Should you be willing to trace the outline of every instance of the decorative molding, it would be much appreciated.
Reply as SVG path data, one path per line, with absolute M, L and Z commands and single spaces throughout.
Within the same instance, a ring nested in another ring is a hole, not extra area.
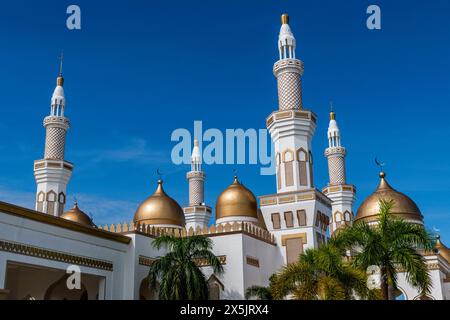
M 205 267 L 210 266 L 206 259 L 194 259 L 195 264 L 200 267 Z M 217 256 L 217 257 L 222 265 L 225 265 L 226 263 L 227 256 L 225 255 L 219 255 L 221 256 Z
M 62 262 L 70 264 L 80 265 L 88 267 L 110 271 L 113 271 L 113 266 L 112 262 L 107 261 L 103 260 L 94 259 L 86 257 L 73 255 L 62 252 L 47 249 L 29 245 L 6 241 L 7 240 L 0 240 L 0 251 L 2 251 L 45 259 L 50 260 Z
M 128 223 L 120 223 L 108 225 L 99 228 L 107 231 L 114 232 L 124 235 L 133 233 L 136 234 L 140 234 L 148 237 L 155 238 L 164 235 L 171 235 L 177 237 L 186 237 L 196 235 L 202 235 L 208 237 L 221 236 L 241 233 L 272 245 L 275 245 L 275 237 L 268 231 L 250 222 L 239 222 L 229 223 L 229 222 L 216 225 L 212 225 L 208 228 L 207 226 L 187 229 L 185 228 L 159 227 L 144 224 L 137 224 L 133 222 Z
M 156 259 L 148 257 L 140 255 L 139 255 L 138 259 L 139 263 L 139 265 L 150 266 L 155 260 Z
M 248 256 L 246 256 L 246 262 L 247 264 L 258 268 L 260 267 L 259 260 L 256 258 Z
M 151 264 L 157 259 L 139 255 L 139 265 L 147 266 L 151 266 Z M 205 260 L 207 259 L 194 259 L 196 265 L 200 267 L 206 267 L 211 265 Z M 217 257 L 222 265 L 225 265 L 227 256 L 225 255 L 219 255 L 221 256 L 217 256 Z
M 81 233 L 87 234 L 93 236 L 102 238 L 126 244 L 130 244 L 131 238 L 125 236 L 120 234 L 109 232 L 93 227 L 87 226 L 74 222 L 62 218 L 17 206 L 7 203 L 0 201 L 0 213 L 8 214 L 35 221 Z
M 305 233 L 294 233 L 296 234 L 292 234 L 284 235 L 281 237 L 281 240 L 282 246 L 286 246 L 286 240 L 291 239 L 295 239 L 299 238 L 302 239 L 302 243 L 305 244 L 307 244 L 307 234 Z
M 281 193 L 262 196 L 259 197 L 260 201 L 260 207 L 293 202 L 300 202 L 307 201 L 316 200 L 328 207 L 331 208 L 331 203 L 332 203 L 331 199 L 317 189 L 308 189 L 308 190 L 288 192 Z

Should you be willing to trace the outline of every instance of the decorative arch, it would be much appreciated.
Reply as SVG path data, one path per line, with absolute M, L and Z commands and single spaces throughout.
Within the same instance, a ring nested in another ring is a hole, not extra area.
M 50 202 L 55 202 L 57 197 L 56 193 L 52 190 L 48 192 L 47 191 L 46 200 Z
M 413 300 L 435 300 L 432 296 L 428 295 L 420 295 L 416 296 Z
M 37 195 L 37 202 L 44 202 L 45 198 L 45 193 L 42 191 L 40 191 Z
M 224 286 L 222 282 L 218 279 L 216 275 L 212 274 L 209 278 L 207 282 L 208 284 L 208 299 L 211 300 L 220 300 L 220 292 L 224 290 Z
M 298 168 L 299 182 L 301 186 L 307 186 L 307 170 L 308 154 L 305 149 L 301 148 L 297 150 Z
M 285 174 L 285 183 L 286 187 L 293 186 L 294 184 L 294 180 L 293 163 L 295 159 L 294 154 L 294 152 L 290 149 L 286 149 L 283 153 L 283 158 Z
M 337 224 L 338 223 L 342 222 L 343 218 L 342 220 L 342 213 L 340 211 L 336 211 L 334 214 L 334 220 Z
M 67 280 L 70 275 L 65 273 L 61 278 L 50 285 L 47 289 L 44 295 L 44 300 L 88 300 L 88 293 L 84 284 L 81 282 L 81 289 L 69 289 L 67 286 Z
M 351 220 L 351 214 L 347 209 L 344 213 L 344 220 L 348 222 L 352 221 Z
M 58 196 L 58 202 L 62 204 L 65 204 L 66 202 L 66 197 L 64 193 L 62 192 L 60 192 Z
M 147 277 L 146 277 L 141 281 L 139 289 L 139 300 L 157 300 L 158 298 L 158 290 L 160 285 L 157 281 L 156 290 L 153 289 L 149 287 L 149 283 Z
M 399 287 L 398 288 L 397 290 L 393 292 L 394 299 L 397 300 L 408 300 L 408 298 L 406 294 L 405 290 Z

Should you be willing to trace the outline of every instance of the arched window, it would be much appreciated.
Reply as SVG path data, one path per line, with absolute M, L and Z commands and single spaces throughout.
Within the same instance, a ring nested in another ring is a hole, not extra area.
M 157 283 L 156 288 L 156 290 L 153 290 L 155 289 L 149 287 L 148 279 L 146 278 L 144 278 L 141 282 L 139 289 L 139 300 L 157 300 L 158 298 L 157 291 L 159 287 L 159 283 Z
M 47 213 L 53 215 L 55 214 L 55 202 L 57 197 L 56 193 L 52 190 L 47 193 Z
M 220 292 L 224 290 L 224 286 L 220 280 L 213 274 L 212 274 L 208 280 L 208 299 L 211 300 L 220 300 Z
M 288 188 L 288 186 L 293 186 L 294 184 L 293 169 L 294 153 L 290 150 L 286 150 L 283 155 L 283 159 L 285 168 L 285 184 Z
M 300 148 L 297 152 L 297 157 L 299 161 L 298 166 L 300 167 L 298 168 L 299 174 L 299 181 L 301 186 L 307 186 L 307 163 L 308 159 L 307 152 L 302 148 Z

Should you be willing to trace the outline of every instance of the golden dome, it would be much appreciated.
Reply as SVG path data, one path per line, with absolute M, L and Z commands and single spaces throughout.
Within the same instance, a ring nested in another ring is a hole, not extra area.
M 78 206 L 76 201 L 75 200 L 73 208 L 68 211 L 67 211 L 60 216 L 62 218 L 68 220 L 88 226 L 95 227 L 95 225 L 92 220 L 87 214 L 80 210 Z
M 256 198 L 251 191 L 241 184 L 238 180 L 237 176 L 234 177 L 234 182 L 225 189 L 219 196 L 216 203 L 216 220 L 222 218 L 236 216 L 243 216 L 252 217 L 258 219 L 257 210 L 257 203 Z
M 394 200 L 394 204 L 391 213 L 398 217 L 409 220 L 414 220 L 423 223 L 423 217 L 419 209 L 412 199 L 402 193 L 397 191 L 391 187 L 385 179 L 385 173 L 380 171 L 380 182 L 376 191 L 364 200 L 358 209 L 355 221 L 362 220 L 368 222 L 376 220 L 379 212 L 379 200 L 383 199 L 386 200 Z
M 149 225 L 173 225 L 183 227 L 185 226 L 185 219 L 183 211 L 177 202 L 166 194 L 162 186 L 163 181 L 159 179 L 157 188 L 153 195 L 152 195 L 142 202 L 136 211 L 134 217 L 134 222 L 137 223 Z
M 450 263 L 450 249 L 445 246 L 440 240 L 440 236 L 438 234 L 436 237 L 436 241 L 435 248 L 442 257 L 449 263 Z

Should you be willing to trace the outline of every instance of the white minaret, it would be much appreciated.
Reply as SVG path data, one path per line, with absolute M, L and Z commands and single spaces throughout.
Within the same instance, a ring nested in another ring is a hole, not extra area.
M 278 110 L 272 112 L 266 120 L 266 125 L 271 135 L 276 155 L 276 185 L 277 193 L 261 196 L 259 203 L 266 227 L 275 238 L 285 263 L 297 262 L 299 255 L 308 249 L 318 247 L 327 241 L 328 230 L 331 212 L 331 200 L 321 192 L 314 188 L 313 175 L 312 148 L 312 139 L 316 126 L 317 116 L 311 111 L 303 108 L 302 99 L 301 77 L 303 73 L 303 62 L 296 58 L 296 40 L 290 28 L 288 14 L 283 14 L 281 18 L 281 28 L 278 39 L 279 60 L 275 62 L 273 71 L 277 80 L 278 96 Z
M 64 160 L 66 133 L 69 127 L 69 121 L 65 116 L 65 98 L 63 86 L 64 84 L 64 79 L 62 75 L 62 56 L 61 59 L 60 72 L 56 82 L 56 86 L 51 99 L 51 108 L 50 115 L 44 118 L 43 124 L 46 129 L 46 136 L 44 158 L 34 162 L 34 174 L 37 185 L 36 202 L 36 210 L 56 216 L 60 216 L 64 211 L 64 206 L 66 202 L 66 189 L 72 173 L 73 168 L 72 164 Z
M 339 128 L 336 121 L 335 113 L 332 111 L 330 114 L 330 120 L 327 134 L 329 147 L 325 151 L 325 155 L 328 159 L 329 183 L 327 187 L 323 191 L 332 201 L 332 217 L 330 227 L 330 232 L 331 234 L 340 227 L 353 222 L 353 207 L 355 200 L 356 188 L 352 185 L 346 185 L 346 175 L 345 162 L 346 150 L 341 144 L 341 137 Z
M 277 193 L 282 193 L 310 189 L 314 187 L 313 178 L 311 144 L 316 125 L 316 117 L 314 113 L 302 108 L 302 100 L 301 77 L 303 73 L 303 62 L 296 58 L 296 41 L 289 26 L 289 19 L 287 14 L 283 14 L 281 28 L 278 40 L 279 59 L 274 65 L 273 72 L 277 79 L 279 110 L 272 113 L 266 121 L 267 126 L 275 146 L 276 160 Z
M 194 229 L 207 227 L 211 216 L 211 208 L 205 205 L 204 200 L 204 184 L 206 175 L 202 170 L 202 160 L 198 140 L 194 139 L 194 145 L 191 156 L 191 170 L 187 174 L 187 178 L 189 186 L 189 206 L 184 208 L 186 227 L 188 230 L 192 228 Z

